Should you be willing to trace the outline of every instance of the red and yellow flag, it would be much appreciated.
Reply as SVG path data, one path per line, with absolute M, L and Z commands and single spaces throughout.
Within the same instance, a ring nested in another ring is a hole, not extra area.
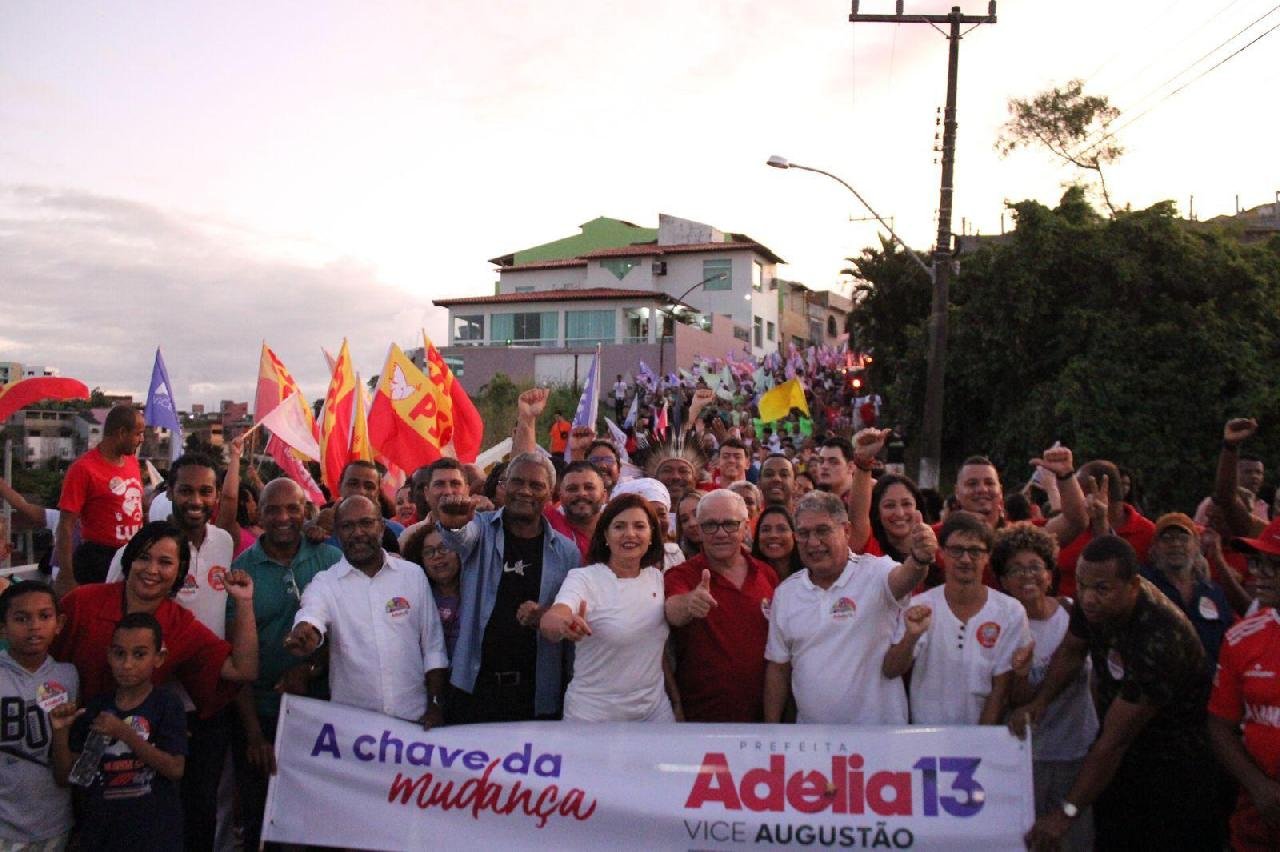
M 374 451 L 369 439 L 368 426 L 369 393 L 357 373 L 356 378 L 357 393 L 354 394 L 354 409 L 349 459 L 353 460 L 374 461 Z
M 0 386 L 0 424 L 23 407 L 45 399 L 67 400 L 74 399 L 89 399 L 90 395 L 87 385 L 75 379 L 59 377 L 32 377 L 14 381 Z
M 443 409 L 447 399 L 447 409 L 451 422 L 454 454 L 460 462 L 471 463 L 476 460 L 483 438 L 483 422 L 474 405 L 424 331 L 423 335 L 425 360 L 432 385 L 438 389 Z
M 314 416 L 295 380 L 282 362 L 264 341 L 260 357 L 260 367 L 255 400 L 255 419 L 260 420 L 273 409 L 297 392 L 296 401 L 300 415 L 314 434 L 315 430 Z M 324 497 L 305 465 L 305 458 L 273 434 L 265 449 L 287 475 L 301 486 L 310 500 L 318 505 L 324 503 Z
M 330 383 L 326 394 L 320 427 L 321 469 L 323 482 L 333 497 L 337 497 L 342 471 L 350 459 L 355 407 L 354 402 L 357 397 L 356 379 L 352 368 L 347 342 L 345 338 L 335 363 Z
M 369 412 L 369 436 L 378 453 L 403 471 L 412 471 L 440 459 L 454 434 L 449 412 L 452 403 L 431 380 L 393 343 L 390 347 Z

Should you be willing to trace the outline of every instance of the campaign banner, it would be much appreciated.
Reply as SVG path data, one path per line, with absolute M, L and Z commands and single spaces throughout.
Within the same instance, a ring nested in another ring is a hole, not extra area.
M 445 727 L 426 731 L 414 724 L 335 703 L 285 696 L 276 743 L 278 772 L 271 782 L 262 836 L 267 841 L 384 850 L 436 848 L 679 849 L 758 849 L 786 847 L 853 849 L 1018 849 L 1033 820 L 1031 747 L 999 726 L 888 728 L 830 726 L 539 722 Z

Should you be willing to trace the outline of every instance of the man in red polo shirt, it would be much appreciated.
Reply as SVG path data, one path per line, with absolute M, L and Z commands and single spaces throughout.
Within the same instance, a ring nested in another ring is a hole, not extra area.
M 117 405 L 107 414 L 100 443 L 75 461 L 64 478 L 59 504 L 60 515 L 55 535 L 55 549 L 61 568 L 55 582 L 59 595 L 64 595 L 80 584 L 104 582 L 113 553 L 128 542 L 144 521 L 142 502 L 143 490 L 136 453 L 142 442 L 145 426 L 142 413 L 129 405 Z M 81 530 L 81 544 L 72 550 L 72 537 L 78 520 Z
M 702 722 L 763 722 L 764 672 L 769 608 L 778 579 L 772 567 L 750 556 L 744 546 L 748 531 L 747 508 L 741 497 L 725 488 L 708 493 L 698 504 L 696 518 L 703 535 L 703 554 L 670 569 L 665 576 L 666 616 L 673 629 L 676 659 L 676 674 L 684 720 Z
M 1090 492 L 1089 502 L 1092 517 L 1088 526 L 1069 542 L 1063 542 L 1058 558 L 1059 576 L 1057 594 L 1074 598 L 1076 594 L 1075 569 L 1080 555 L 1086 545 L 1097 535 L 1113 534 L 1127 541 L 1137 553 L 1140 564 L 1146 564 L 1149 550 L 1155 533 L 1155 524 L 1123 499 L 1120 473 L 1115 464 L 1105 460 L 1095 460 L 1081 466 L 1076 477 L 1078 484 Z M 1066 490 L 1064 487 L 1064 511 Z

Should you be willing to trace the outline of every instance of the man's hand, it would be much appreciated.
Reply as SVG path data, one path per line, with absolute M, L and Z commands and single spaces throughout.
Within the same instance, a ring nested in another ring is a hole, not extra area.
M 434 514 L 439 523 L 449 529 L 457 529 L 467 525 L 474 517 L 476 509 L 471 497 L 464 495 L 445 495 L 438 500 Z
M 1030 459 L 1030 464 L 1047 471 L 1059 478 L 1064 478 L 1074 473 L 1074 467 L 1072 451 L 1066 447 L 1056 445 L 1043 451 L 1042 457 Z
M 128 735 L 133 730 L 121 719 L 108 711 L 104 711 L 99 713 L 91 724 L 92 730 L 117 740 Z
M 53 731 L 69 729 L 73 723 L 87 711 L 83 708 L 78 708 L 74 702 L 69 701 L 52 709 L 49 713 L 50 725 Z
M 525 420 L 536 420 L 544 411 L 551 392 L 545 388 L 532 388 L 520 394 L 517 401 L 518 405 L 518 418 Z
M 1109 508 L 1110 504 L 1109 485 L 1109 475 L 1103 474 L 1098 478 L 1084 477 L 1082 484 L 1086 497 L 1086 507 L 1092 524 L 1096 526 L 1104 526 L 1109 524 Z
M 252 578 L 247 571 L 234 569 L 227 572 L 224 578 L 224 585 L 229 596 L 238 601 L 252 601 L 254 586 Z
M 1062 848 L 1062 840 L 1071 826 L 1071 819 L 1059 809 L 1055 809 L 1037 819 L 1033 827 L 1024 837 L 1024 841 L 1028 849 L 1034 852 L 1057 852 Z
M 245 435 L 239 435 L 231 440 L 229 447 L 229 464 L 237 463 L 241 458 L 243 454 L 245 442 Z
M 1015 708 L 1010 713 L 1006 724 L 1010 732 L 1020 739 L 1024 739 L 1028 730 L 1036 726 L 1044 713 L 1044 707 L 1034 700 L 1028 704 Z
M 717 604 L 710 591 L 711 573 L 709 569 L 703 569 L 702 579 L 700 583 L 689 595 L 688 601 L 689 613 L 694 618 L 705 618 Z
M 923 518 L 920 512 L 915 511 L 915 523 L 910 533 L 908 552 L 913 560 L 919 565 L 926 566 L 932 564 L 937 555 L 938 545 L 936 536 L 931 527 L 923 522 Z
M 433 704 L 429 703 L 426 710 L 419 721 L 425 731 L 429 731 L 434 728 L 443 727 L 445 723 L 443 713 L 442 706 L 437 703 Z
M 276 765 L 273 745 L 265 739 L 260 730 L 253 734 L 247 734 L 247 740 L 246 755 L 249 765 L 259 772 L 264 778 L 276 774 Z
M 574 458 L 585 457 L 586 452 L 596 435 L 594 428 L 587 426 L 573 426 L 570 432 L 568 446 L 571 454 Z
M 320 646 L 322 637 L 319 631 L 312 625 L 306 622 L 301 622 L 294 627 L 284 641 L 284 648 L 295 656 L 302 657 L 308 657 Z
M 544 613 L 546 609 L 539 605 L 537 601 L 529 600 L 521 603 L 516 612 L 516 620 L 521 626 L 532 629 L 537 629 Z
M 286 670 L 274 687 L 276 693 L 306 696 L 308 692 L 309 683 L 314 674 L 314 663 L 306 662 L 302 664 L 293 666 Z
M 1016 649 L 1011 659 L 1012 669 L 1016 677 L 1023 679 L 1028 678 L 1030 674 L 1034 657 L 1034 649 L 1035 645 L 1033 641 L 1022 647 Z
M 694 392 L 689 409 L 689 421 L 692 422 L 696 420 L 699 414 L 705 407 L 713 402 L 715 397 L 714 392 L 708 388 L 699 388 Z
M 910 637 L 917 638 L 924 634 L 929 628 L 931 624 L 932 612 L 931 607 L 921 604 L 910 606 L 903 614 L 905 633 Z
M 1233 418 L 1225 424 L 1223 432 L 1223 442 L 1232 446 L 1237 446 L 1255 434 L 1258 427 L 1256 419 L 1252 418 Z
M 483 512 L 492 511 L 496 508 L 491 500 L 482 494 L 472 494 L 470 497 L 475 512 Z
M 881 430 L 873 428 L 867 428 L 861 430 L 854 435 L 853 442 L 855 457 L 867 461 L 877 457 L 893 433 L 892 429 Z
M 333 535 L 334 507 L 328 507 L 320 510 L 314 520 L 304 525 L 303 532 L 306 539 L 313 544 L 323 543 Z

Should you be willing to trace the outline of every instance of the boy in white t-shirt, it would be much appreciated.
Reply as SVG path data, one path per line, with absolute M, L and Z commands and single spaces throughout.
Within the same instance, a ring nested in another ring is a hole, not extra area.
M 999 724 L 1008 705 L 1012 685 L 1015 652 L 1029 653 L 1032 641 L 1025 611 L 1017 600 L 982 584 L 994 539 L 990 528 L 977 516 L 967 512 L 953 512 L 941 528 L 939 538 L 947 560 L 945 583 L 916 596 L 903 615 L 881 668 L 885 677 L 899 677 L 910 671 L 910 715 L 912 724 Z

